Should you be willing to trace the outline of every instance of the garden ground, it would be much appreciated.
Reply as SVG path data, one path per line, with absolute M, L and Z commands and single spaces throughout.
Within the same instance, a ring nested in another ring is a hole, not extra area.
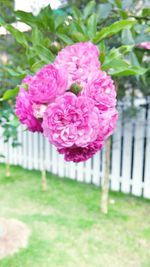
M 97 187 L 80 183 L 67 179 L 59 178 L 47 173 L 48 181 L 48 192 L 42 192 L 41 187 L 40 172 L 25 170 L 19 167 L 11 167 L 11 177 L 5 177 L 5 165 L 1 164 L 0 167 L 0 217 L 17 219 L 25 223 L 31 231 L 31 234 L 27 248 L 21 250 L 17 253 L 0 261 L 0 267 L 92 267 L 150 267 L 150 201 L 125 195 L 118 193 L 110 193 L 111 202 L 108 215 L 102 215 L 99 210 L 100 200 L 100 191 Z

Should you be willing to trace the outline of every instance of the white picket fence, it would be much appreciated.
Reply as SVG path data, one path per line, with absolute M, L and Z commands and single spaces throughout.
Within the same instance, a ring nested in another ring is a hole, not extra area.
M 149 167 L 150 163 L 150 108 L 141 108 L 136 118 L 128 119 L 120 115 L 117 128 L 113 136 L 112 141 L 111 166 L 110 167 L 110 188 L 115 191 L 120 191 L 126 193 L 130 193 L 137 196 L 142 196 L 150 199 L 150 171 Z M 61 177 L 67 177 L 81 182 L 92 183 L 98 186 L 102 186 L 103 177 L 105 148 L 99 152 L 91 159 L 83 163 L 77 163 L 65 162 L 62 155 L 59 155 L 56 151 L 55 147 L 49 144 L 46 138 L 45 138 L 40 134 L 33 134 L 25 130 L 21 126 L 18 131 L 18 140 L 22 145 L 12 149 L 11 143 L 11 139 L 8 143 L 4 143 L 2 133 L 0 135 L 0 154 L 4 154 L 5 158 L 0 159 L 1 162 L 9 162 L 10 164 L 19 165 L 27 169 L 32 170 L 32 169 L 39 170 L 45 169 L 48 171 Z

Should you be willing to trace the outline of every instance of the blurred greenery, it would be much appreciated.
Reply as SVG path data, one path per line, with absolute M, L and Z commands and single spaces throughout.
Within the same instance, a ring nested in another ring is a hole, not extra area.
M 6 21 L 8 23 L 10 23 L 14 21 L 15 20 L 14 9 L 14 0 L 0 0 L 0 20 L 2 19 Z
M 99 203 L 100 195 L 99 188 L 91 185 L 84 184 L 68 179 L 59 178 L 47 173 L 48 181 L 48 192 L 42 192 L 41 187 L 41 183 L 40 172 L 34 171 L 28 171 L 18 167 L 11 167 L 11 177 L 5 177 L 5 166 L 0 163 L 0 217 L 19 219 L 26 224 L 31 232 L 28 245 L 17 253 L 0 261 L 0 267 L 58 267 L 74 267 L 78 266 L 95 267 L 149 267 L 150 265 L 150 220 L 148 215 L 150 211 L 150 201 L 137 198 L 119 193 L 110 193 L 110 197 L 111 203 L 109 207 L 109 214 L 106 216 L 99 212 Z

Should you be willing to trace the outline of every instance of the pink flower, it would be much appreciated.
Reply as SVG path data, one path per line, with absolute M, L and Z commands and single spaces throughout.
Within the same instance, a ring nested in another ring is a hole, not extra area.
M 110 76 L 107 75 L 106 72 L 98 71 L 97 70 L 94 74 L 92 79 L 88 83 L 81 93 L 81 95 L 87 96 L 92 98 L 95 102 L 95 104 L 99 109 L 100 110 L 106 110 L 116 105 L 116 92 L 115 88 L 114 83 Z
M 94 101 L 88 97 L 84 97 L 80 96 L 78 97 L 72 93 L 66 93 L 65 95 L 60 97 L 56 99 L 55 103 L 49 104 L 48 108 L 44 114 L 43 122 L 42 126 L 44 131 L 44 135 L 48 137 L 49 141 L 53 144 L 58 148 L 70 147 L 74 145 L 77 146 L 84 147 L 96 140 L 99 132 L 99 113 L 98 109 L 94 105 Z
M 105 111 L 100 112 L 99 117 L 100 115 L 100 124 L 99 133 L 99 137 L 104 140 L 108 138 L 113 132 L 115 130 L 118 118 L 118 113 L 116 109 L 115 108 L 111 108 Z
M 141 42 L 143 43 L 139 44 L 139 47 L 149 50 L 150 50 L 150 42 Z
M 102 111 L 100 114 L 99 134 L 98 135 L 97 139 L 85 147 L 77 146 L 74 145 L 70 147 L 62 148 L 58 149 L 58 151 L 60 154 L 64 154 L 64 157 L 66 161 L 81 162 L 88 160 L 90 158 L 96 153 L 103 148 L 104 144 L 104 142 L 113 132 L 116 126 L 118 115 L 117 110 L 114 108 L 111 109 L 106 111 Z
M 28 129 L 33 132 L 38 131 L 36 132 L 41 132 L 43 131 L 41 125 L 41 121 L 37 120 L 33 115 L 33 111 L 32 106 L 33 104 L 29 96 L 29 94 L 25 88 L 21 87 L 18 95 L 16 99 L 16 114 L 18 117 L 21 123 L 27 125 Z M 31 76 L 27 76 L 22 82 L 22 84 L 28 84 L 30 81 L 32 77 Z
M 79 147 L 75 146 L 67 148 L 58 149 L 58 151 L 60 154 L 64 154 L 64 157 L 66 161 L 81 162 L 85 161 L 92 157 L 98 150 L 102 149 L 104 142 L 98 138 L 96 138 L 98 139 L 87 146 L 85 147 Z
M 77 43 L 73 45 L 69 46 L 66 47 L 59 52 L 54 63 L 56 67 L 64 69 L 67 72 L 68 76 L 68 88 L 74 83 L 78 83 L 84 86 L 90 78 L 93 72 L 98 69 L 100 68 L 99 55 L 99 51 L 97 47 L 95 45 L 90 42 L 80 42 L 82 43 Z
M 38 71 L 32 79 L 29 85 L 29 92 L 30 96 L 35 103 L 49 103 L 53 101 L 56 97 L 58 95 L 59 95 L 63 94 L 66 89 L 67 85 L 67 79 L 65 73 L 64 75 L 64 71 L 57 69 L 54 65 L 50 64 L 48 64 Z
M 39 104 L 33 103 L 32 107 L 33 109 L 33 114 L 35 118 L 39 119 L 43 118 L 44 114 L 44 113 L 46 110 L 47 106 L 43 104 Z

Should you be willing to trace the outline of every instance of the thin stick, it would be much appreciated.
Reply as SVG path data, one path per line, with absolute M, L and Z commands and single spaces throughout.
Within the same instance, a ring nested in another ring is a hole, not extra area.
M 109 213 L 108 212 L 108 206 L 109 190 L 109 176 L 110 160 L 111 144 L 111 139 L 109 138 L 106 143 L 105 150 L 105 155 L 104 176 L 102 189 L 101 202 L 101 212 L 105 214 Z
M 43 150 L 42 166 L 41 175 L 42 185 L 42 189 L 44 192 L 48 190 L 47 183 L 46 173 L 45 166 L 45 144 L 44 140 L 42 140 L 43 142 L 42 150 Z

